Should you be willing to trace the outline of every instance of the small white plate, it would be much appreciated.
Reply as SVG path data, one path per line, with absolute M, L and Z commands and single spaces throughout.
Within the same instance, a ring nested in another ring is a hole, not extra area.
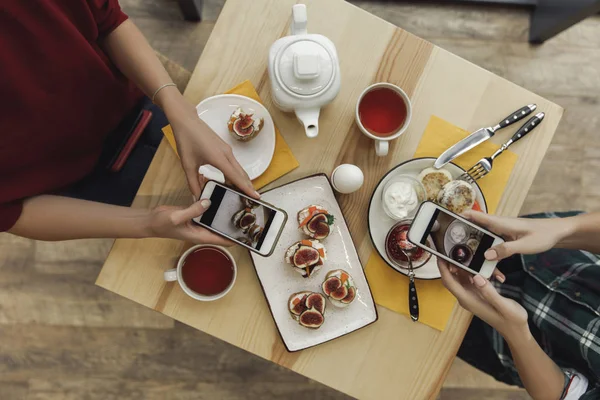
M 326 175 L 320 174 L 301 179 L 263 193 L 261 199 L 285 210 L 288 214 L 288 220 L 272 256 L 265 258 L 251 253 L 253 263 L 272 314 L 286 349 L 291 352 L 308 348 L 337 338 L 366 326 L 376 321 L 378 317 L 373 297 L 345 220 L 334 194 L 332 187 Z M 323 206 L 335 217 L 334 228 L 329 237 L 322 241 L 327 251 L 327 260 L 321 269 L 308 278 L 304 278 L 284 261 L 284 255 L 289 246 L 298 241 L 307 238 L 298 230 L 297 211 L 314 204 Z M 327 273 L 336 269 L 343 269 L 351 275 L 357 287 L 357 297 L 347 308 L 337 308 L 326 299 L 325 319 L 324 324 L 317 330 L 305 328 L 292 318 L 288 310 L 288 299 L 291 294 L 303 291 L 312 291 L 322 294 L 321 285 Z
M 255 179 L 265 172 L 272 160 L 275 148 L 275 130 L 274 123 L 268 111 L 263 105 L 252 99 L 244 96 L 232 94 L 225 94 L 207 98 L 197 105 L 196 109 L 199 117 L 213 129 L 224 141 L 230 145 L 236 158 L 251 179 Z M 237 141 L 231 136 L 227 124 L 231 115 L 240 106 L 246 113 L 253 113 L 255 117 L 264 118 L 264 126 L 257 136 L 248 142 Z M 210 169 L 217 169 L 211 166 Z
M 382 205 L 382 191 L 389 179 L 398 175 L 409 175 L 417 177 L 420 172 L 425 169 L 433 166 L 436 158 L 427 157 L 410 160 L 398 165 L 387 173 L 379 182 L 371 198 L 369 207 L 368 224 L 369 233 L 373 244 L 378 253 L 390 267 L 407 276 L 408 272 L 394 265 L 387 256 L 385 248 L 385 240 L 389 231 L 397 221 L 391 219 L 385 212 Z M 434 254 L 425 265 L 419 268 L 414 270 L 416 279 L 440 279 L 440 274 L 437 265 L 437 259 Z M 450 172 L 455 179 L 465 171 L 454 163 L 449 163 L 443 168 Z M 483 211 L 487 212 L 487 205 L 481 189 L 476 183 L 474 186 L 477 193 L 477 200 Z

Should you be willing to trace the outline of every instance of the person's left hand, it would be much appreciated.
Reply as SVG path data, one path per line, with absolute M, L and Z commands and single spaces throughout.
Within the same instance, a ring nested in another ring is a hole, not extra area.
M 201 176 L 198 171 L 200 165 L 209 164 L 220 170 L 229 181 L 248 196 L 258 199 L 260 196 L 253 186 L 247 174 L 235 158 L 229 145 L 222 140 L 208 125 L 197 116 L 196 109 L 188 103 L 178 105 L 177 112 L 168 112 L 167 115 L 176 139 L 177 147 L 190 189 L 195 198 L 199 199 L 202 189 Z
M 506 338 L 512 335 L 523 335 L 528 331 L 528 315 L 526 310 L 519 304 L 513 300 L 501 296 L 489 281 L 480 275 L 473 275 L 438 258 L 438 264 L 443 284 L 457 299 L 461 307 L 471 312 L 497 330 L 500 334 Z

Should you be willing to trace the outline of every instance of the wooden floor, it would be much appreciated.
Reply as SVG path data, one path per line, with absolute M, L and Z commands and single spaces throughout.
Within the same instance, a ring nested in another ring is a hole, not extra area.
M 39 400 L 70 399 L 151 399 L 344 399 L 348 397 L 210 337 L 94 286 L 94 281 L 111 245 L 109 240 L 87 240 L 58 243 L 35 242 L 0 233 L 0 400 L 33 399 Z M 524 213 L 548 210 L 582 209 L 600 211 L 600 112 L 600 18 L 590 19 L 540 47 L 531 47 L 526 43 L 528 14 L 520 9 L 396 4 L 360 1 L 357 5 L 564 106 L 567 112 L 523 208 Z M 205 21 L 199 24 L 183 22 L 175 0 L 121 0 L 122 6 L 146 35 L 155 49 L 186 69 L 192 70 L 208 38 L 222 5 L 223 0 L 206 0 Z M 457 360 L 451 371 L 440 397 L 444 400 L 497 399 L 527 399 L 527 394 L 498 383 Z

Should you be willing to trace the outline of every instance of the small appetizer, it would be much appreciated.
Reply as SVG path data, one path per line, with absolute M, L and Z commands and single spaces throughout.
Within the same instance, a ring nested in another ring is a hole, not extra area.
M 242 243 L 249 246 L 252 246 L 253 243 L 249 238 L 245 237 L 238 237 L 237 240 Z
M 285 260 L 287 263 L 291 264 L 295 271 L 299 273 L 304 277 L 307 278 L 320 269 L 326 259 L 326 250 L 324 246 L 316 240 L 302 240 L 294 244 L 286 251 Z
M 259 205 L 259 204 L 247 198 L 243 197 L 242 198 L 242 202 L 245 208 L 248 208 L 253 209 L 258 207 Z
M 291 316 L 303 326 L 312 329 L 318 329 L 324 322 L 325 299 L 321 294 L 308 291 L 296 293 L 291 295 L 288 302 L 288 308 Z
M 250 229 L 256 222 L 256 216 L 249 207 L 239 211 L 233 215 L 232 219 L 233 225 L 242 230 L 243 233 L 247 233 Z
M 249 229 L 248 234 L 252 242 L 258 242 L 263 232 L 263 227 L 260 226 L 256 224 Z
M 241 108 L 237 108 L 231 116 L 228 122 L 228 128 L 232 136 L 239 141 L 249 141 L 258 135 L 264 124 L 264 118 L 254 118 L 253 114 L 246 114 Z
M 339 269 L 328 272 L 326 278 L 322 285 L 323 292 L 324 292 L 334 306 L 342 308 L 347 306 L 355 300 L 356 296 L 356 287 L 352 278 L 346 271 Z
M 437 203 L 441 206 L 456 214 L 460 214 L 472 208 L 475 202 L 476 196 L 476 192 L 472 185 L 467 182 L 459 180 L 448 182 L 439 193 L 437 200 Z
M 439 194 L 443 187 L 453 179 L 449 171 L 442 169 L 427 168 L 419 174 L 418 179 L 423 185 L 425 189 L 426 193 L 427 200 L 436 202 Z
M 333 227 L 334 220 L 334 216 L 328 213 L 326 209 L 318 205 L 312 205 L 299 211 L 297 216 L 299 228 L 304 234 L 313 239 L 322 240 L 328 237 Z

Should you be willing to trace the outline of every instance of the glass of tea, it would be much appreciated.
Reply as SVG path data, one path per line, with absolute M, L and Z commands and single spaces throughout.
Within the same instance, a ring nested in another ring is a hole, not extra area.
M 164 279 L 167 281 L 177 281 L 186 294 L 195 299 L 202 301 L 211 301 L 216 300 L 226 295 L 232 288 L 235 282 L 237 274 L 237 266 L 232 254 L 223 247 L 211 245 L 196 245 L 187 250 L 180 258 L 176 268 L 164 272 Z
M 375 149 L 378 156 L 386 156 L 388 153 L 390 141 L 397 138 L 405 132 L 411 120 L 412 112 L 411 103 L 409 98 L 405 92 L 398 86 L 388 83 L 375 83 L 364 90 L 359 97 L 357 102 L 355 116 L 356 122 L 361 131 L 368 137 L 375 141 Z

